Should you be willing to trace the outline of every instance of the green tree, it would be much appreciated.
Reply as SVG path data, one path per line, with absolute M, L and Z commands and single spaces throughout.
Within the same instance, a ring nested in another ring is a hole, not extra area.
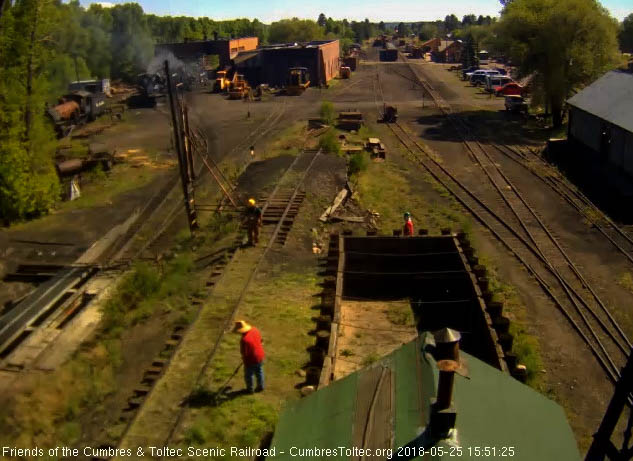
M 113 78 L 121 78 L 132 81 L 136 75 L 145 71 L 150 60 L 153 55 L 153 44 L 142 8 L 136 3 L 118 4 L 111 8 L 112 20 L 111 45 L 112 59 L 111 73 Z
M 327 19 L 324 13 L 321 13 L 318 18 L 317 23 L 319 26 L 324 27 L 326 26 L 326 23 Z
M 59 186 L 52 159 L 55 141 L 52 128 L 44 117 L 44 105 L 47 93 L 46 65 L 52 54 L 51 43 L 48 38 L 52 28 L 50 18 L 54 16 L 51 3 L 44 0 L 16 0 L 11 7 L 5 11 L 0 21 L 0 60 L 4 68 L 0 75 L 0 213 L 5 223 L 45 213 L 52 207 L 58 196 Z
M 379 25 L 378 23 L 378 28 L 381 32 L 385 32 L 386 30 L 386 26 L 384 22 L 382 21 L 380 21 Z
M 419 39 L 423 41 L 426 41 L 438 36 L 438 28 L 435 24 L 431 23 L 425 23 L 420 27 L 420 31 L 418 35 Z
M 473 14 L 469 14 L 471 15 L 465 15 L 462 20 L 462 27 L 466 27 L 471 26 L 477 24 L 477 17 Z
M 274 43 L 307 42 L 308 41 L 322 39 L 324 36 L 324 30 L 315 22 L 311 20 L 301 20 L 297 18 L 287 19 L 271 23 L 269 30 L 269 42 Z
M 472 33 L 468 32 L 464 38 L 464 42 L 462 55 L 462 64 L 463 68 L 469 68 L 472 66 L 479 66 L 479 58 L 478 54 L 479 50 L 478 44 L 474 38 Z
M 453 14 L 446 16 L 444 21 L 445 33 L 449 33 L 459 28 L 461 23 L 460 22 L 458 18 Z
M 626 53 L 633 53 L 633 13 L 624 19 L 620 27 L 618 37 L 621 50 Z
M 515 62 L 520 63 L 520 72 L 524 75 L 536 73 L 538 77 L 536 90 L 541 93 L 542 99 L 551 110 L 554 126 L 562 125 L 562 114 L 564 101 L 573 91 L 592 81 L 600 75 L 617 64 L 618 52 L 616 35 L 617 31 L 617 23 L 598 2 L 583 0 L 514 0 L 505 7 L 501 19 L 496 26 L 496 32 L 502 45 Z

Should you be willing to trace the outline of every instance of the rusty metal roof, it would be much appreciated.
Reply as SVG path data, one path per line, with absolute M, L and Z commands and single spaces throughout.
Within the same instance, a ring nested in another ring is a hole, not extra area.
M 610 71 L 569 99 L 567 103 L 572 106 L 582 110 L 633 133 L 633 74 L 625 71 Z
M 460 352 L 461 359 L 467 363 L 468 375 L 455 374 L 453 403 L 457 413 L 456 426 L 447 439 L 435 440 L 429 437 L 428 427 L 431 399 L 435 397 L 439 373 L 435 360 L 422 348 L 432 342 L 432 335 L 425 334 L 365 369 L 334 382 L 302 400 L 290 402 L 282 412 L 271 444 L 277 459 L 322 459 L 326 458 L 351 459 L 360 457 L 339 452 L 327 456 L 317 450 L 348 448 L 392 448 L 394 457 L 404 459 L 404 451 L 398 457 L 398 448 L 408 446 L 434 453 L 433 459 L 489 459 L 502 456 L 517 460 L 529 461 L 551 459 L 562 461 L 579 461 L 580 457 L 571 429 L 560 406 L 518 381 L 468 354 Z M 305 448 L 313 451 L 298 452 Z

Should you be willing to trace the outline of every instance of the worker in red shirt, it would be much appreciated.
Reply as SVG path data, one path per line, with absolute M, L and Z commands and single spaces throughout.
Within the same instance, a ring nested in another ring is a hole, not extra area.
M 406 236 L 413 236 L 414 234 L 414 230 L 410 212 L 405 212 L 404 215 L 404 219 L 405 223 L 403 227 L 403 235 Z
M 245 320 L 240 320 L 235 322 L 233 331 L 242 335 L 240 346 L 241 354 L 245 370 L 244 375 L 247 392 L 251 393 L 256 392 L 260 392 L 264 390 L 264 382 L 263 363 L 265 356 L 260 333 L 258 329 L 250 325 Z M 255 375 L 257 383 L 257 387 L 253 390 L 253 375 Z

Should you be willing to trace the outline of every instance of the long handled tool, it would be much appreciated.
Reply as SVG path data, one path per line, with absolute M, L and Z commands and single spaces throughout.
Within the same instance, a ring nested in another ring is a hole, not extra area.
M 236 375 L 241 368 L 243 364 L 241 363 L 240 363 L 232 374 L 222 386 L 218 389 L 218 393 L 220 392 L 227 387 L 229 383 Z
M 212 406 L 216 406 L 220 404 L 222 400 L 222 396 L 226 399 L 225 393 L 231 388 L 228 385 L 231 381 L 236 375 L 242 367 L 242 363 L 240 363 L 235 370 L 222 386 L 219 387 L 217 391 L 211 394 L 210 403 Z
M 215 391 L 210 391 L 204 388 L 198 388 L 192 392 L 190 396 L 182 403 L 190 407 L 198 408 L 208 406 L 218 406 L 222 401 L 227 399 L 227 392 L 230 388 L 228 385 L 242 367 L 242 363 L 240 363 L 228 379 Z

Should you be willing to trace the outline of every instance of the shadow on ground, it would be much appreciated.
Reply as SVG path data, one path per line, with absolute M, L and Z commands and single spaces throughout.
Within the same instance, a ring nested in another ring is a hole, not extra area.
M 540 127 L 532 120 L 521 114 L 511 113 L 504 110 L 494 111 L 484 110 L 468 111 L 454 112 L 455 116 L 463 121 L 466 126 L 476 135 L 477 139 L 483 142 L 492 142 L 510 144 L 521 144 L 526 141 L 545 141 L 549 136 L 549 130 Z M 418 134 L 427 139 L 438 141 L 459 142 L 463 140 L 456 128 L 460 124 L 442 115 L 433 114 L 417 117 L 417 123 L 422 126 L 422 131 Z

